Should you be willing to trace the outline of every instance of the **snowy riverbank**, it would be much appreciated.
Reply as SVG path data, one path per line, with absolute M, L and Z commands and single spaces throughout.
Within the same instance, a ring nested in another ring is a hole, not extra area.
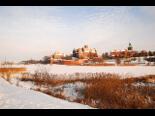
M 2 78 L 0 78 L 0 109 L 90 109 L 91 107 L 77 103 L 74 103 L 63 100 L 49 96 L 40 92 L 35 91 L 22 88 L 14 86 L 15 85 L 10 85 L 7 81 Z

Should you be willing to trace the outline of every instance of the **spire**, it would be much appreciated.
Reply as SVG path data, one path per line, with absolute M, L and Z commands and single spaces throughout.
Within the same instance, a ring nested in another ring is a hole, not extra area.
M 133 50 L 133 48 L 130 42 L 129 43 L 128 50 Z
M 84 48 L 88 48 L 88 45 L 84 45 Z
M 131 46 L 131 43 L 129 41 L 129 46 Z

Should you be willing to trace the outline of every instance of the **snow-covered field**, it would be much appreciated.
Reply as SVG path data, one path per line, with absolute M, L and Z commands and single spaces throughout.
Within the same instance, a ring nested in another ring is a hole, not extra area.
M 83 83 L 74 83 L 66 84 L 54 87 L 50 90 L 58 96 L 60 91 L 66 99 L 66 100 L 62 100 L 45 94 L 43 93 L 31 90 L 29 89 L 35 89 L 38 87 L 31 82 L 26 82 L 18 81 L 18 76 L 20 77 L 20 73 L 19 76 L 18 74 L 14 76 L 17 78 L 11 78 L 10 82 L 14 85 L 12 85 L 2 78 L 0 78 L 0 109 L 9 108 L 13 109 L 16 108 L 20 109 L 27 108 L 38 109 L 36 108 L 43 109 L 48 109 L 46 108 L 53 109 L 84 109 L 91 108 L 91 107 L 77 103 L 73 102 L 69 102 L 69 101 L 73 101 L 77 98 L 79 99 L 83 97 L 80 93 L 77 92 L 78 89 L 82 91 L 85 86 Z M 70 77 L 75 77 L 74 74 L 79 73 L 102 73 L 113 73 L 123 75 L 141 76 L 146 75 L 154 74 L 155 76 L 155 66 L 97 66 L 76 66 L 56 65 L 40 65 L 36 64 L 38 65 L 16 65 L 11 67 L 23 67 L 27 68 L 27 72 L 34 73 L 35 71 L 39 71 L 43 72 L 46 71 L 49 73 L 61 75 L 60 77 L 64 78 L 69 76 L 63 76 L 64 74 L 67 75 L 73 75 Z M 43 87 L 39 89 L 47 89 Z M 79 77 L 83 78 L 80 74 Z M 20 87 L 16 87 L 16 85 L 18 86 Z
M 90 109 L 91 107 L 84 105 L 76 103 L 70 102 L 63 100 L 55 98 L 39 92 L 22 88 L 12 85 L 2 78 L 0 78 L 0 109 L 34 109 Z
M 33 73 L 35 70 L 45 70 L 49 72 L 49 73 L 58 74 L 71 74 L 79 72 L 80 73 L 94 73 L 99 72 L 110 73 L 114 73 L 122 75 L 125 75 L 140 76 L 152 74 L 155 74 L 155 66 L 97 66 L 99 67 L 95 66 L 70 66 L 62 65 L 58 65 L 52 64 L 54 65 L 18 65 L 18 67 L 26 67 L 28 72 L 29 72 Z
M 73 101 L 75 100 L 84 98 L 84 95 L 80 92 L 83 90 L 84 90 L 87 85 L 85 83 L 79 82 L 75 82 L 77 83 L 71 83 L 65 84 L 51 88 L 53 94 L 54 93 L 56 95 L 60 95 L 64 96 L 66 100 Z

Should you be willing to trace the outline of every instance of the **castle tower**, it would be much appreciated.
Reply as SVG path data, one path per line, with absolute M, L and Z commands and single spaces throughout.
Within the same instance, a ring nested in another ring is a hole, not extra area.
M 84 45 L 84 48 L 88 48 L 88 45 Z
M 133 48 L 131 44 L 132 43 L 129 43 L 128 50 L 133 50 Z

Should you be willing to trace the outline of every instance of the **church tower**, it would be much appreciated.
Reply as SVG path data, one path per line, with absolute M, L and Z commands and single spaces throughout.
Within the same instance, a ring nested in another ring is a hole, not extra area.
M 131 44 L 132 43 L 129 43 L 128 50 L 133 50 L 133 48 Z

